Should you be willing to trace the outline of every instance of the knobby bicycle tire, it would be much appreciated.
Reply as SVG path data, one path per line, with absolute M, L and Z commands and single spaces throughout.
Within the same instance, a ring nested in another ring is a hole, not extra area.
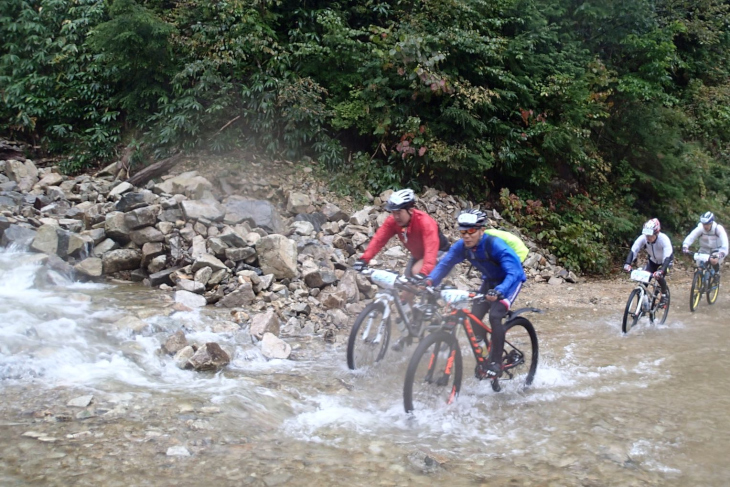
M 633 326 L 637 323 L 642 314 L 641 308 L 642 306 L 640 293 L 639 289 L 634 289 L 630 294 L 626 305 L 622 323 L 622 329 L 623 333 L 628 333 Z
M 460 390 L 463 371 L 463 362 L 457 338 L 452 334 L 445 331 L 437 331 L 425 337 L 417 347 L 408 365 L 404 383 L 404 408 L 407 413 L 413 412 L 416 408 L 423 409 L 435 409 L 452 403 L 456 398 Z
M 690 311 L 693 312 L 695 311 L 701 299 L 702 291 L 702 284 L 703 272 L 699 269 L 697 269 L 694 274 L 691 287 L 690 296 Z
M 526 388 L 532 384 L 537 369 L 539 354 L 539 347 L 537 335 L 534 327 L 530 321 L 523 317 L 518 317 L 506 323 L 505 332 L 505 342 L 502 361 L 503 373 L 500 382 L 507 380 L 512 381 L 521 388 Z
M 383 317 L 387 303 L 377 301 L 367 305 L 355 320 L 348 340 L 347 353 L 347 360 L 348 366 L 351 370 L 373 365 L 383 359 L 387 351 L 391 332 L 390 318 L 383 321 Z
M 709 305 L 713 305 L 716 301 L 719 293 L 720 281 L 720 276 L 716 272 L 710 279 L 710 288 L 706 290 L 706 298 Z
M 667 284 L 666 301 L 664 308 L 659 308 L 659 301 L 661 298 L 661 291 L 657 292 L 657 297 L 655 297 L 656 302 L 653 303 L 654 309 L 654 321 L 657 322 L 657 318 L 661 313 L 661 317 L 658 321 L 658 324 L 664 324 L 667 318 L 670 309 L 671 295 L 670 290 Z

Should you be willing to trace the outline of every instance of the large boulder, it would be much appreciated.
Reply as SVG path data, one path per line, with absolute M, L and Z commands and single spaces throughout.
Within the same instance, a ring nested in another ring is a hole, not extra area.
M 193 199 L 200 199 L 211 196 L 212 184 L 206 179 L 199 175 L 197 171 L 190 171 L 166 180 L 162 183 L 155 185 L 154 190 L 159 193 L 174 194 L 178 193 L 183 194 Z
M 232 224 L 247 222 L 252 227 L 259 227 L 270 233 L 282 233 L 285 229 L 278 211 L 270 202 L 263 200 L 252 200 L 241 197 L 232 196 L 225 202 L 226 214 L 224 220 L 225 223 Z
M 292 278 L 297 277 L 297 247 L 295 242 L 281 235 L 274 234 L 261 238 L 256 244 L 256 249 L 258 256 L 259 264 L 264 274 L 273 274 L 277 279 Z
M 142 253 L 138 250 L 134 249 L 120 249 L 107 252 L 103 255 L 102 260 L 104 274 L 109 275 L 120 271 L 137 269 L 140 265 L 142 257 Z
M 36 230 L 32 228 L 27 227 L 16 224 L 11 224 L 4 231 L 0 240 L 0 245 L 7 247 L 11 246 L 26 247 L 31 244 L 36 234 Z
M 190 200 L 182 201 L 180 205 L 181 205 L 185 218 L 191 220 L 196 220 L 205 219 L 211 221 L 222 221 L 226 213 L 226 208 L 217 201 L 213 199 L 207 199 L 205 200 Z

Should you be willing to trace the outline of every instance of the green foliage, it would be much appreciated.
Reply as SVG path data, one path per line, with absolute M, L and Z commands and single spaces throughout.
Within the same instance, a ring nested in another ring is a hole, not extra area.
M 316 160 L 339 189 L 352 195 L 397 187 L 430 185 L 505 208 L 505 215 L 527 228 L 573 269 L 605 273 L 609 268 L 604 256 L 622 252 L 643 220 L 657 215 L 667 228 L 683 234 L 699 212 L 710 209 L 723 216 L 730 198 L 730 8 L 725 0 L 614 0 L 525 0 L 399 1 L 248 0 L 163 2 L 159 0 L 7 0 L 0 4 L 0 131 L 30 141 L 49 152 L 71 154 L 65 167 L 71 172 L 114 156 L 122 142 L 141 144 L 160 155 L 175 149 L 203 148 L 218 151 L 242 146 L 277 158 Z M 509 186 L 516 194 L 497 196 Z
M 119 111 L 109 102 L 114 93 L 103 81 L 104 74 L 94 55 L 85 44 L 85 39 L 92 27 L 105 19 L 104 2 L 91 0 L 9 0 L 0 3 L 0 37 L 3 43 L 0 52 L 0 92 L 3 102 L 0 108 L 0 130 L 14 137 L 29 140 L 49 151 L 59 153 L 72 152 L 73 156 L 64 167 L 69 171 L 75 171 L 99 159 L 109 158 L 120 138 Z
M 159 98 L 168 95 L 167 87 L 173 64 L 170 40 L 175 31 L 173 26 L 164 22 L 150 11 L 131 0 L 115 0 L 109 10 L 110 20 L 99 25 L 90 32 L 87 43 L 95 52 L 100 54 L 98 61 L 104 68 L 115 95 L 113 102 L 126 112 L 133 123 L 141 123 L 156 106 Z

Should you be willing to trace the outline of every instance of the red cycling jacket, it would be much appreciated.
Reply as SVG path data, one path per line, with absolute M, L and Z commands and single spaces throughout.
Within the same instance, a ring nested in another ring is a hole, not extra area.
M 411 253 L 416 260 L 424 259 L 420 273 L 428 275 L 436 265 L 440 243 L 438 225 L 434 219 L 421 210 L 413 209 L 408 227 L 404 229 L 398 225 L 392 215 L 388 217 L 375 234 L 361 258 L 367 263 L 380 251 L 393 236 L 397 235 L 400 240 Z

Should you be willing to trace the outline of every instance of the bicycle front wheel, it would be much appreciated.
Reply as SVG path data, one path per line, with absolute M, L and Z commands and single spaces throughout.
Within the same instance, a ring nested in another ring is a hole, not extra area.
M 510 380 L 519 386 L 525 388 L 532 384 L 537 368 L 539 352 L 537 334 L 531 322 L 524 317 L 518 317 L 509 322 L 506 327 L 503 357 L 503 374 L 499 382 Z
M 720 276 L 716 272 L 710 280 L 709 288 L 707 291 L 706 297 L 708 304 L 713 305 L 716 301 L 719 293 L 720 283 Z
M 656 306 L 655 311 L 655 320 L 657 320 L 659 324 L 664 324 L 667 318 L 669 312 L 670 306 L 670 300 L 671 296 L 669 287 L 667 285 L 666 300 L 664 307 L 659 307 L 659 303 L 661 292 L 657 293 L 657 303 L 653 304 Z
M 435 409 L 452 403 L 456 398 L 460 390 L 463 370 L 463 362 L 458 341 L 454 335 L 444 331 L 437 331 L 425 337 L 416 349 L 408 365 L 404 385 L 404 407 L 407 414 L 417 409 Z
M 702 280 L 703 274 L 701 270 L 697 269 L 694 274 L 691 287 L 690 298 L 690 311 L 693 312 L 695 311 L 700 301 L 702 293 Z
M 639 289 L 634 289 L 631 293 L 628 299 L 623 317 L 622 328 L 623 333 L 628 333 L 631 328 L 637 323 L 641 315 L 641 297 Z
M 347 353 L 347 359 L 348 367 L 352 370 L 373 365 L 383 359 L 387 351 L 391 331 L 390 318 L 384 319 L 386 303 L 376 301 L 365 307 L 355 320 L 348 340 Z

